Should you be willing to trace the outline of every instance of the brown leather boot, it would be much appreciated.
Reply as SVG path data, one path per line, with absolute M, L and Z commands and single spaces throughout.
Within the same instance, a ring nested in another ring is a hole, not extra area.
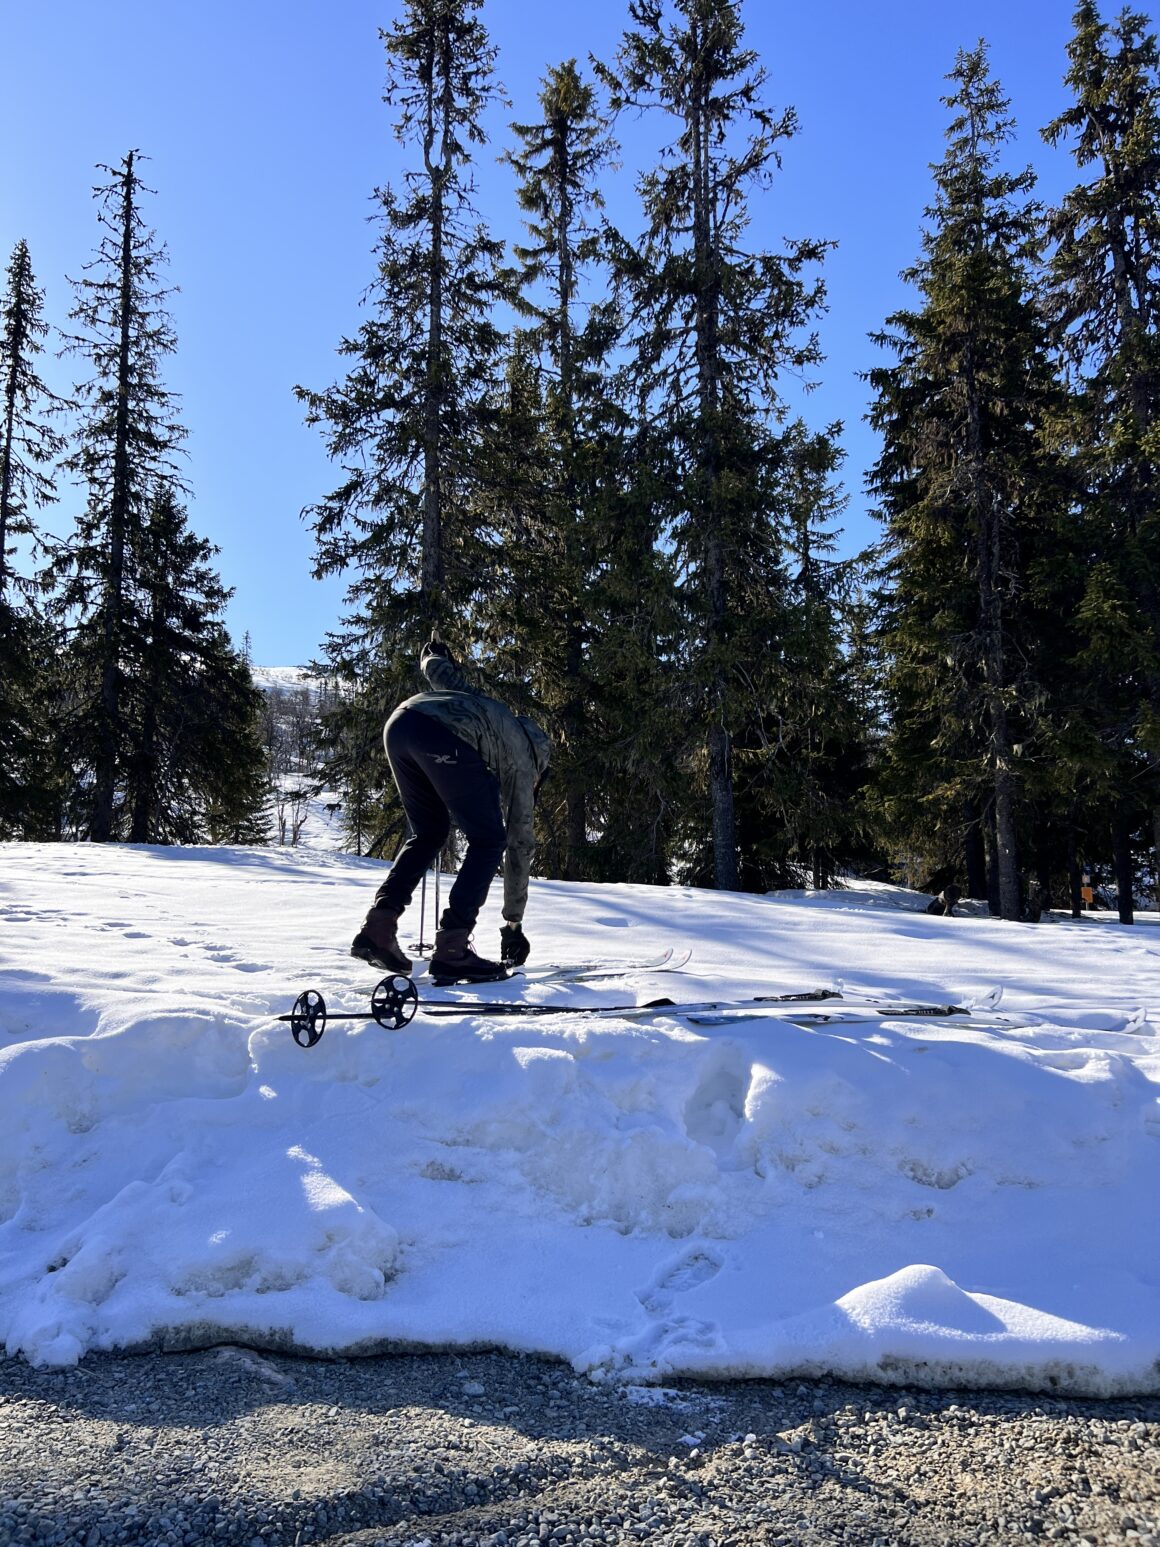
M 470 947 L 470 929 L 443 926 L 436 933 L 434 951 L 429 964 L 429 976 L 435 984 L 445 984 L 456 982 L 485 982 L 502 980 L 510 975 L 502 964 L 479 957 Z
M 350 955 L 386 972 L 411 975 L 413 963 L 402 952 L 397 939 L 397 926 L 399 915 L 395 910 L 378 907 L 369 911 L 361 929 L 352 943 Z

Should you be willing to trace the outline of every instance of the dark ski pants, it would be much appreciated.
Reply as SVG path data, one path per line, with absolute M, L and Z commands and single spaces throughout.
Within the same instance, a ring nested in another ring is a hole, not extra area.
M 388 760 L 412 831 L 396 858 L 390 874 L 376 895 L 376 904 L 401 913 L 448 838 L 452 819 L 467 839 L 467 849 L 448 898 L 451 927 L 473 928 L 505 850 L 506 833 L 501 809 L 499 783 L 476 750 L 432 716 L 410 708 L 388 723 L 385 739 Z

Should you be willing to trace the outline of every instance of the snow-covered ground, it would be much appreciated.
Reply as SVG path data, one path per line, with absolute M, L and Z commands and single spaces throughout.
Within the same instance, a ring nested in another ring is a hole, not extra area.
M 291 666 L 260 667 L 251 665 L 250 672 L 255 686 L 265 692 L 280 691 L 290 692 L 304 690 L 316 696 L 320 686 L 320 679 L 305 667 Z
M 480 1344 L 558 1354 L 601 1380 L 825 1371 L 865 1379 L 1021 1385 L 1110 1393 L 1160 1390 L 1160 923 L 1150 914 L 1132 929 L 1098 919 L 1029 926 L 924 916 L 918 898 L 884 888 L 763 898 L 675 889 L 534 882 L 528 919 L 533 961 L 642 958 L 673 942 L 695 950 L 683 973 L 572 986 L 516 981 L 486 988 L 486 997 L 612 1005 L 665 993 L 689 1000 L 824 986 L 958 1002 L 1004 987 L 999 1009 L 956 1019 L 793 1023 L 793 1013 L 703 1027 L 680 1019 L 423 1017 L 397 1032 L 363 1020 L 335 1021 L 308 1051 L 275 1019 L 306 986 L 325 993 L 331 1011 L 364 1009 L 377 975 L 345 954 L 385 867 L 331 851 L 3 845 L 0 861 L 0 1338 L 35 1362 L 68 1364 L 88 1350 L 233 1341 L 319 1351 Z M 497 945 L 499 887 L 477 931 L 482 950 Z
M 314 850 L 341 851 L 353 842 L 342 819 L 341 797 L 337 792 L 322 790 L 315 793 L 312 784 L 300 774 L 287 774 L 278 776 L 271 800 L 271 840 L 277 843 Z

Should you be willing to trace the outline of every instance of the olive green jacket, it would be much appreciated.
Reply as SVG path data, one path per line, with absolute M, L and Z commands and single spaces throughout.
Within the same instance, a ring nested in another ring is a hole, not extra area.
M 526 906 L 530 871 L 535 848 L 533 816 L 535 790 L 549 763 L 550 741 L 545 732 L 529 718 L 515 715 L 501 702 L 474 689 L 456 662 L 447 656 L 425 652 L 419 664 L 433 691 L 417 694 L 398 706 L 392 717 L 413 708 L 440 721 L 453 733 L 476 750 L 499 782 L 501 807 L 507 835 L 504 859 L 504 920 L 521 923 Z

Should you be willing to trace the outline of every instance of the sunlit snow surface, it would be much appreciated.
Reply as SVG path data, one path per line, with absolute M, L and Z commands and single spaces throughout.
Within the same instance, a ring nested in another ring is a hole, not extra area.
M 1160 928 L 1151 914 L 1129 929 L 1107 920 L 1026 925 L 924 916 L 920 899 L 885 887 L 761 898 L 677 889 L 534 883 L 527 921 L 536 962 L 643 958 L 674 942 L 695 950 L 683 973 L 570 986 L 510 982 L 485 994 L 593 1006 L 656 997 L 735 997 L 823 986 L 957 1002 L 1003 986 L 1000 1008 L 963 1019 L 802 1026 L 774 1018 L 703 1028 L 677 1020 L 423 1018 L 396 1032 L 367 1021 L 333 1022 L 315 1048 L 303 1051 L 274 1017 L 312 986 L 337 1010 L 364 1010 L 378 973 L 349 960 L 346 949 L 385 867 L 323 851 L 8 845 L 0 859 L 0 1338 L 36 1363 L 69 1364 L 91 1349 L 186 1346 L 223 1339 L 320 1351 L 477 1344 L 557 1354 L 602 1380 L 824 1372 L 887 1381 L 1012 1385 L 1104 1392 L 1160 1390 Z M 498 945 L 499 887 L 476 933 L 482 951 Z M 417 908 L 403 919 L 404 941 L 418 931 Z

